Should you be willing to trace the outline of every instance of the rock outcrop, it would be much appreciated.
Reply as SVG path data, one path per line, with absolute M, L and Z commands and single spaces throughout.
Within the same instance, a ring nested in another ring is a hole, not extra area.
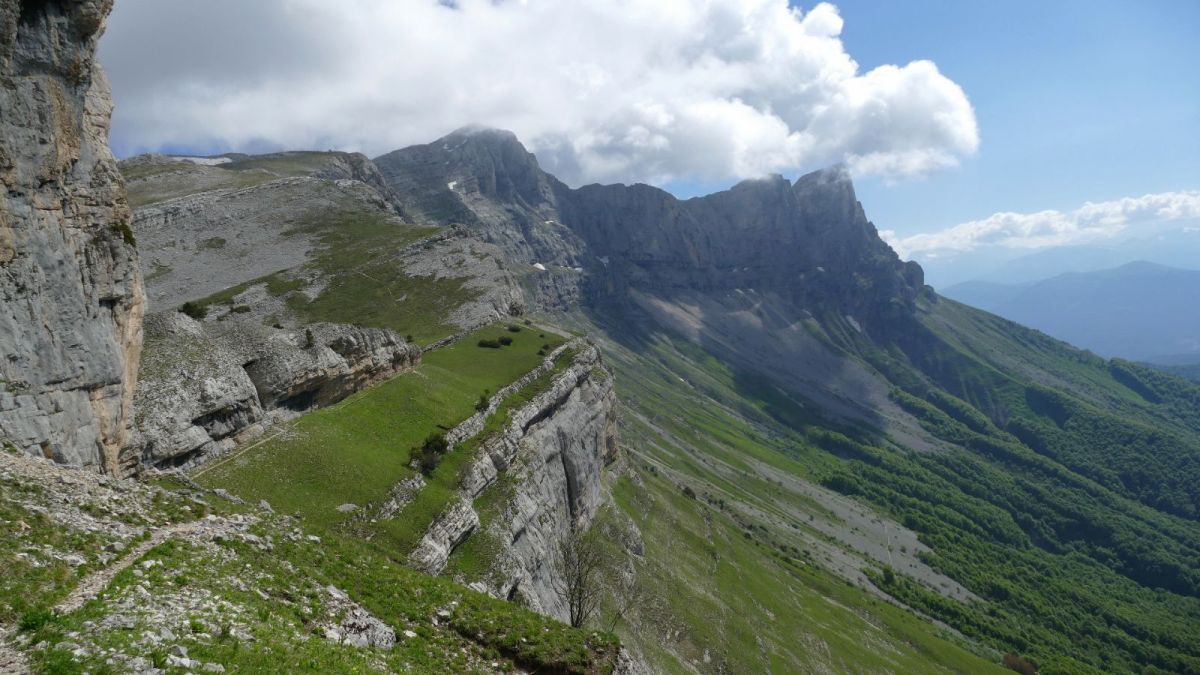
M 143 293 L 123 181 L 106 143 L 112 106 L 107 81 L 93 57 L 112 0 L 25 1 L 0 3 L 0 183 L 0 384 L 0 434 L 26 453 L 115 473 L 130 436 L 133 392 L 142 340 Z
M 869 330 L 878 329 L 899 314 L 910 313 L 923 287 L 923 272 L 916 263 L 902 263 L 866 218 L 844 166 L 811 173 L 792 183 L 779 176 L 744 181 L 728 190 L 684 201 L 650 185 L 588 185 L 574 190 L 539 168 L 536 160 L 510 132 L 467 127 L 432 143 L 398 150 L 374 160 L 408 210 L 435 221 L 461 223 L 504 250 L 511 260 L 538 267 L 527 286 L 536 305 L 556 310 L 579 304 L 625 303 L 631 290 L 667 296 L 679 292 L 718 292 L 749 288 L 782 296 L 800 309 L 854 316 Z
M 148 349 L 137 393 L 137 445 L 142 466 L 188 466 L 223 453 L 263 432 L 274 421 L 320 406 L 329 405 L 373 383 L 417 366 L 422 352 L 389 330 L 320 323 L 299 330 L 273 329 L 250 322 L 228 325 L 197 322 L 183 313 L 153 314 L 147 321 Z
M 605 467 L 617 454 L 616 396 L 612 374 L 603 363 L 599 350 L 588 342 L 576 341 L 560 349 L 571 359 L 529 402 L 510 412 L 504 429 L 480 441 L 474 461 L 462 471 L 459 496 L 432 524 L 410 558 L 417 567 L 431 573 L 441 573 L 454 549 L 471 536 L 486 536 L 498 543 L 487 581 L 476 581 L 475 586 L 500 598 L 519 598 L 533 610 L 566 619 L 568 610 L 554 589 L 552 557 L 558 542 L 572 532 L 588 526 L 602 504 L 601 478 Z M 508 490 L 501 512 L 483 526 L 472 502 L 503 477 Z M 480 425 L 469 420 L 447 436 L 457 441 L 479 432 Z M 548 368 L 524 383 L 516 382 L 518 391 L 549 372 Z M 556 354 L 547 358 L 547 366 L 553 367 Z

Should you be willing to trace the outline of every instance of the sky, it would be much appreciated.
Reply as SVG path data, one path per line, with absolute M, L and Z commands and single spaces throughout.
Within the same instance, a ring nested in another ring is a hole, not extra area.
M 920 260 L 936 282 L 947 263 L 968 269 L 1050 246 L 1090 244 L 1200 222 L 1200 3 L 1193 0 L 1006 2 L 848 0 L 790 5 L 784 0 L 456 0 L 253 0 L 118 0 L 100 51 L 117 101 L 111 142 L 118 157 L 148 151 L 206 154 L 294 149 L 352 149 L 373 156 L 475 123 L 514 130 L 548 170 L 573 185 L 594 182 L 649 182 L 687 198 L 770 172 L 793 176 L 836 163 L 848 164 L 868 215 L 903 257 Z

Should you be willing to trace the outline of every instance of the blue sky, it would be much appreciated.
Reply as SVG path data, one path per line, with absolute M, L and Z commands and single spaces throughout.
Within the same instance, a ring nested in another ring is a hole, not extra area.
M 890 184 L 870 178 L 858 180 L 859 198 L 876 224 L 902 235 L 950 226 L 1001 211 L 1071 210 L 1085 203 L 1160 192 L 1200 189 L 1200 3 L 1193 0 L 1141 2 L 1058 0 L 1050 2 L 954 2 L 947 0 L 907 0 L 903 2 L 844 0 L 837 3 L 845 22 L 842 38 L 848 51 L 864 69 L 926 57 L 936 62 L 941 71 L 963 87 L 975 109 L 981 136 L 980 149 L 958 168 L 939 171 L 924 179 Z

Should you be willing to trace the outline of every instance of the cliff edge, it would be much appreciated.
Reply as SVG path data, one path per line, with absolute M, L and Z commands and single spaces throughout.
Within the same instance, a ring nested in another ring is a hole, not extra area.
M 130 435 L 132 398 L 141 346 L 144 296 L 123 182 L 107 143 L 112 105 L 107 81 L 93 58 L 112 0 L 0 2 L 0 157 L 0 325 L 0 435 L 26 453 L 115 474 Z

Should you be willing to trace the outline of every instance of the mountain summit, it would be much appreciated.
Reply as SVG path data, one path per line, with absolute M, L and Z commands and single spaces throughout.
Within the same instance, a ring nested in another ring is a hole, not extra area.
M 511 132 L 468 126 L 429 144 L 397 150 L 374 160 L 397 193 L 407 195 L 406 210 L 431 218 L 455 221 L 475 227 L 488 240 L 523 262 L 586 272 L 560 281 L 573 295 L 580 284 L 593 301 L 625 302 L 630 291 L 664 293 L 744 289 L 776 294 L 804 310 L 855 314 L 862 325 L 877 326 L 897 311 L 910 310 L 923 287 L 923 274 L 918 264 L 901 262 L 866 217 L 845 167 L 839 166 L 804 175 L 793 184 L 778 175 L 746 180 L 725 191 L 684 201 L 649 185 L 587 185 L 574 190 L 544 171 Z

